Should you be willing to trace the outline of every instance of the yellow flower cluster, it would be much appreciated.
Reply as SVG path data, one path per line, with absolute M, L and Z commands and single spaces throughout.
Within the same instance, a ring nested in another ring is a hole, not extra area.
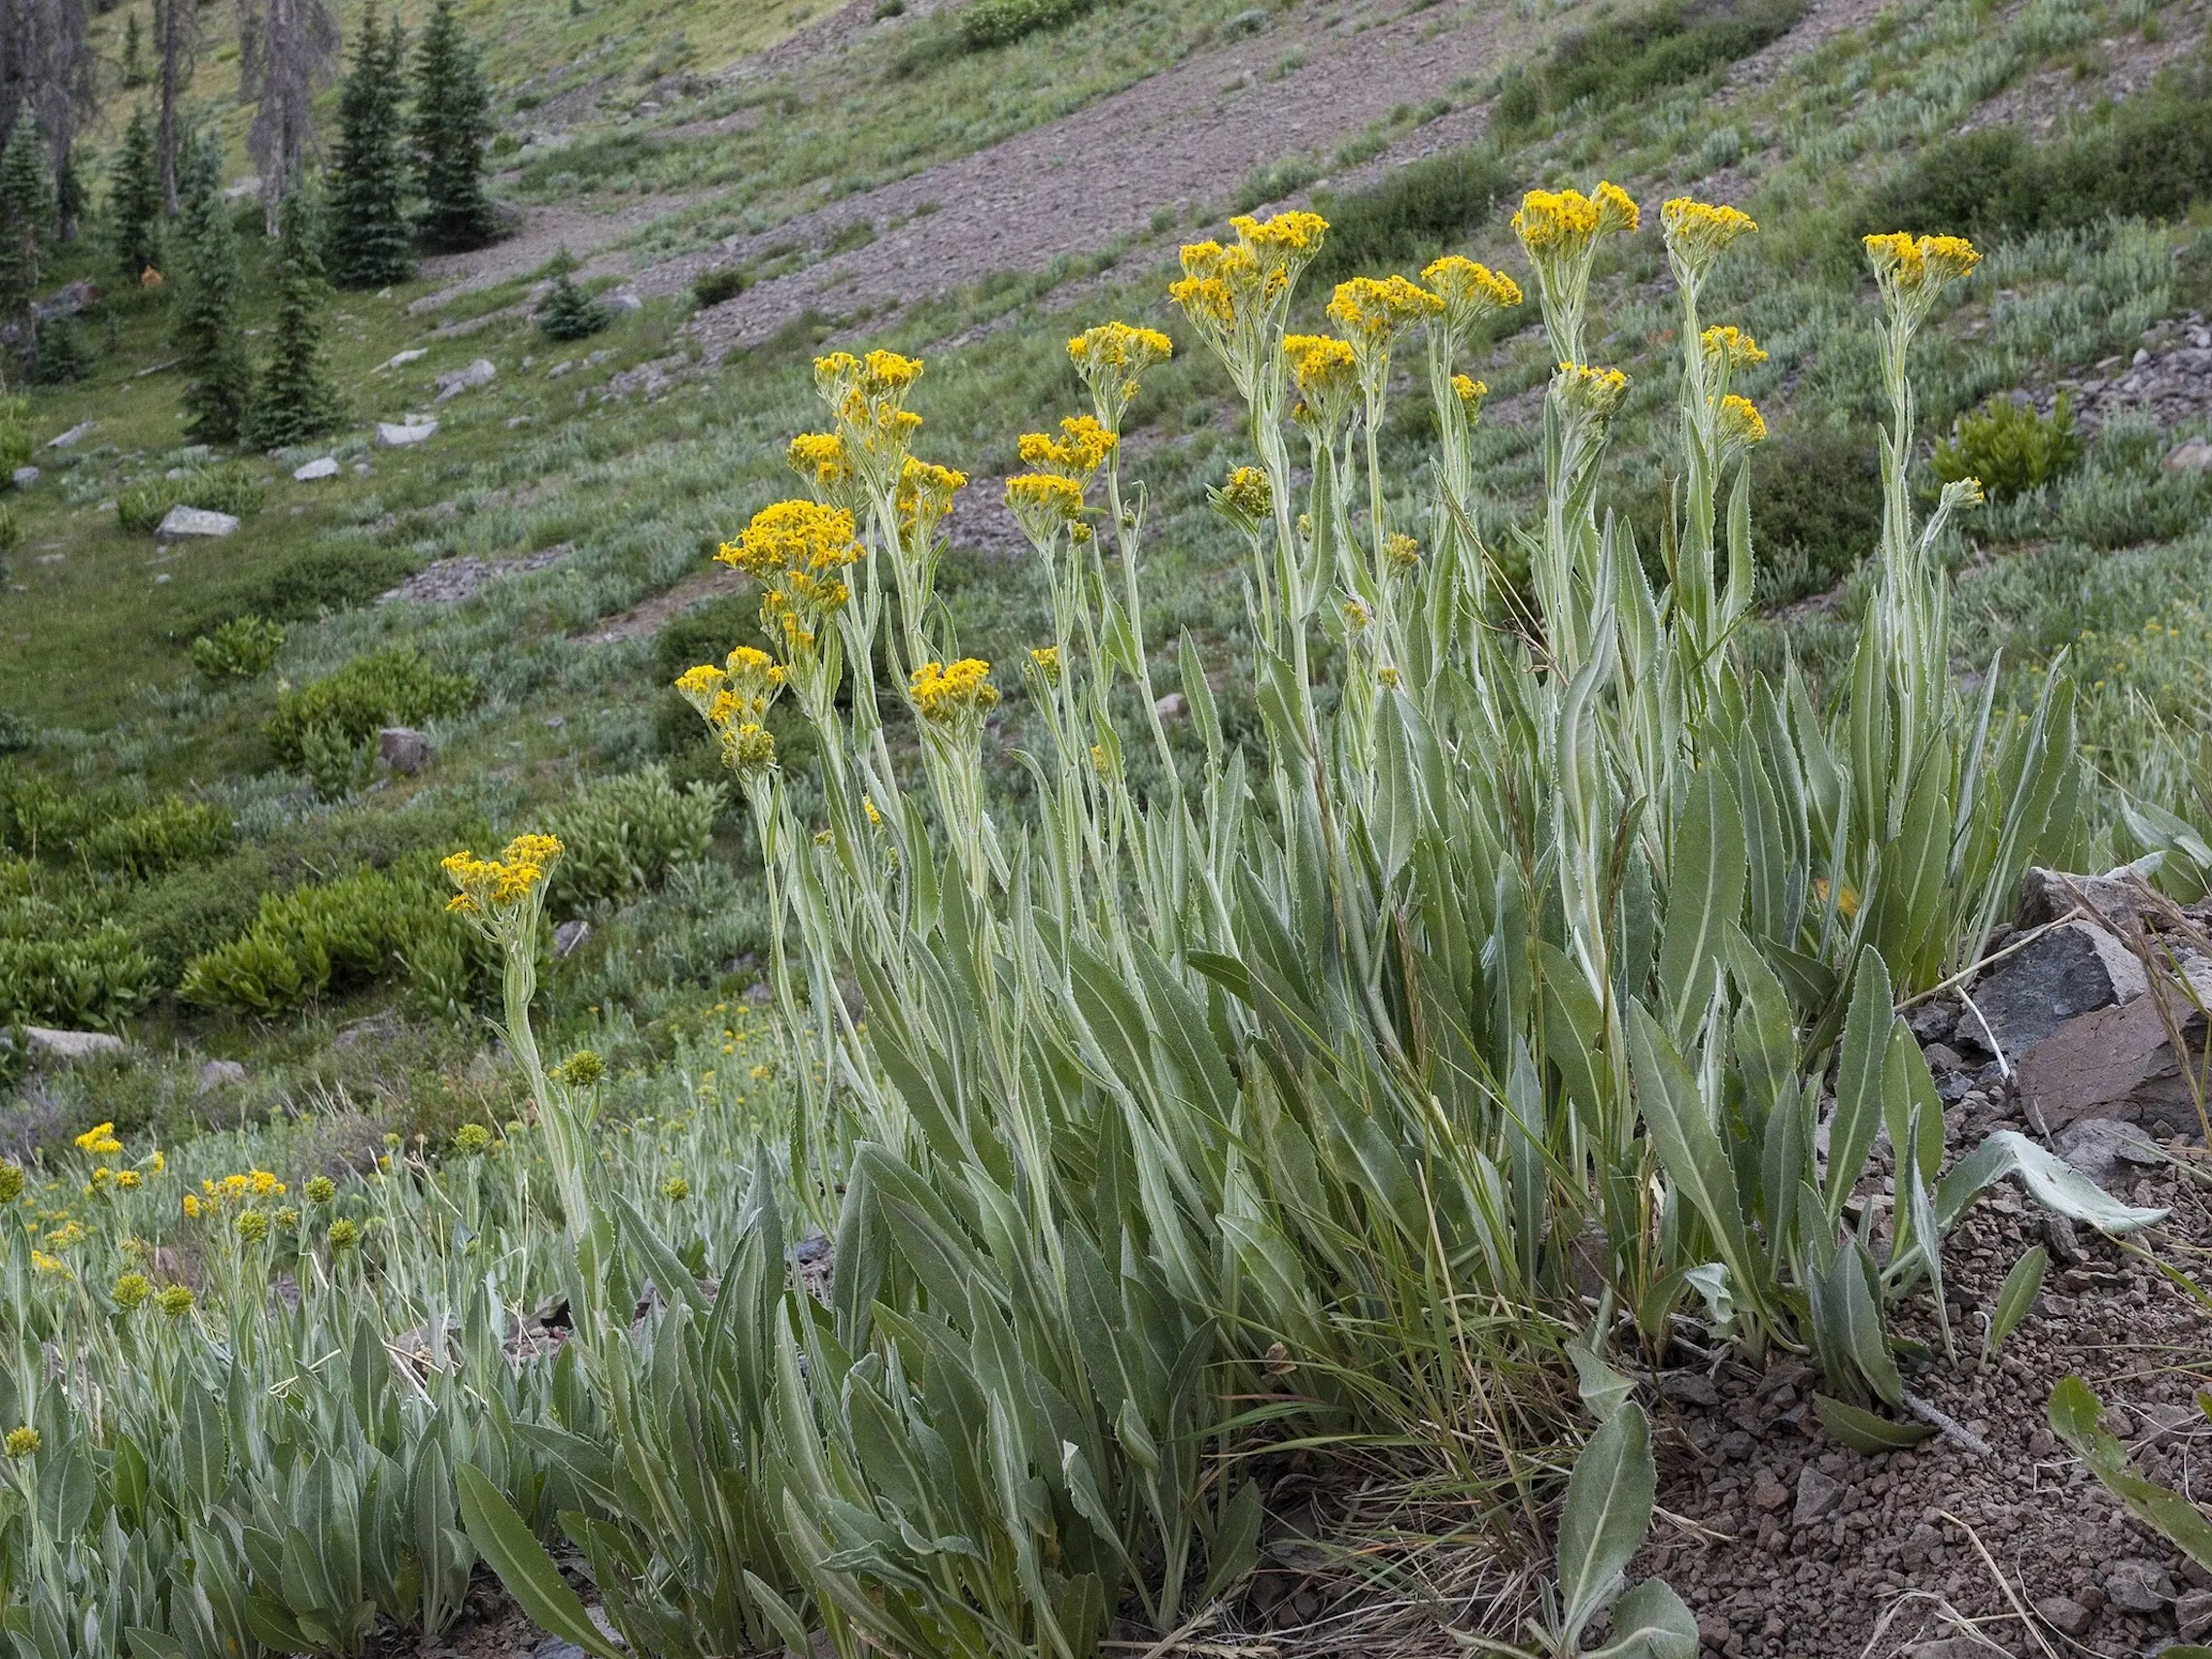
M 1571 258 L 1586 249 L 1598 236 L 1618 231 L 1636 231 L 1642 222 L 1637 204 L 1618 187 L 1603 181 L 1592 197 L 1572 189 L 1557 192 L 1538 190 L 1528 192 L 1510 224 L 1532 259 L 1543 256 Z
M 838 420 L 847 463 L 879 490 L 893 485 L 920 416 L 904 408 L 905 397 L 923 370 L 920 361 L 879 349 L 859 358 L 842 351 L 814 361 L 816 389 Z
M 1693 281 L 1704 274 L 1722 252 L 1738 237 L 1757 231 L 1758 225 L 1749 216 L 1731 206 L 1709 204 L 1683 196 L 1668 199 L 1661 208 L 1663 231 L 1670 254 Z
M 1398 338 L 1447 309 L 1443 298 L 1400 274 L 1381 279 L 1357 277 L 1337 285 L 1327 308 L 1327 316 L 1343 329 L 1355 351 L 1365 356 L 1387 352 Z
M 22 1426 L 8 1432 L 0 1445 L 10 1459 L 19 1459 L 35 1453 L 42 1443 L 41 1432 L 31 1426 Z
M 124 1311 L 134 1311 L 148 1300 L 154 1294 L 154 1287 L 150 1279 L 142 1273 L 132 1272 L 120 1276 L 111 1293 L 112 1299 Z
M 1455 374 L 1451 381 L 1451 388 L 1470 423 L 1478 416 L 1483 401 L 1489 391 L 1487 384 L 1465 374 Z
M 1702 350 L 1709 363 L 1716 364 L 1724 360 L 1733 368 L 1740 368 L 1767 362 L 1770 356 L 1749 333 L 1731 325 L 1708 328 L 1701 336 Z
M 1058 646 L 1045 646 L 1031 649 L 1029 655 L 1031 662 L 1048 686 L 1056 687 L 1060 682 L 1062 671 Z
M 1020 435 L 1018 455 L 1025 466 L 1083 485 L 1090 478 L 1118 445 L 1118 439 L 1092 416 L 1081 415 L 1061 420 L 1058 439 L 1041 432 Z
M 726 764 L 742 775 L 773 767 L 775 757 L 774 740 L 764 725 L 767 709 L 786 684 L 785 671 L 761 649 L 742 645 L 729 653 L 724 666 L 698 665 L 677 678 L 674 686 L 716 734 Z
M 957 493 L 969 483 L 966 473 L 909 456 L 904 462 L 894 501 L 903 525 L 925 540 L 951 509 Z
M 1767 430 L 1762 415 L 1747 398 L 1732 394 L 1723 398 L 1720 410 L 1719 427 L 1723 441 L 1747 447 L 1765 440 Z
M 1386 566 L 1394 572 L 1404 573 L 1413 570 L 1420 562 L 1420 547 L 1415 538 L 1409 535 L 1394 532 L 1387 536 L 1384 544 L 1384 558 Z
M 1075 524 L 1084 507 L 1084 486 L 1072 479 L 1054 472 L 1038 472 L 1015 475 L 1006 482 L 1005 502 L 1031 540 L 1041 546 L 1049 544 L 1062 527 Z
M 760 614 L 763 627 L 783 639 L 787 657 L 812 650 L 824 621 L 847 603 L 851 591 L 838 572 L 859 560 L 861 552 L 852 511 L 812 501 L 786 500 L 758 511 L 736 541 L 723 543 L 714 558 L 752 576 L 764 586 Z
M 1628 386 L 1627 376 L 1621 370 L 1563 362 L 1557 365 L 1552 386 L 1571 410 L 1601 420 L 1610 416 L 1624 397 Z
M 1360 389 L 1359 364 L 1352 344 L 1331 335 L 1290 335 L 1284 340 L 1284 352 L 1301 401 L 1292 411 L 1293 418 L 1330 439 L 1348 416 Z
M 531 907 L 565 850 L 556 837 L 527 833 L 510 841 L 498 859 L 481 859 L 466 848 L 443 859 L 442 867 L 458 890 L 447 909 L 477 920 L 506 919 Z
M 1901 232 L 1871 234 L 1862 239 L 1884 292 L 1906 295 L 1931 294 L 1970 272 L 1983 258 L 1968 239 L 1951 236 L 1922 236 L 1916 238 Z
M 1257 522 L 1268 518 L 1272 511 L 1272 489 L 1267 473 L 1260 467 L 1245 466 L 1233 470 L 1220 492 L 1225 503 Z
M 32 1267 L 35 1273 L 45 1276 L 67 1279 L 74 1276 L 66 1265 L 55 1256 L 34 1249 L 31 1255 Z
M 100 1156 L 113 1156 L 121 1152 L 121 1144 L 116 1136 L 113 1122 L 100 1123 L 75 1137 L 74 1144 L 80 1149 Z
M 969 657 L 947 666 L 933 660 L 912 671 L 909 696 L 917 713 L 929 723 L 950 728 L 981 715 L 996 705 L 1000 697 L 988 680 L 989 663 Z
M 834 494 L 851 482 L 854 474 L 846 455 L 843 439 L 837 433 L 802 433 L 791 440 L 786 453 L 787 462 L 791 468 L 826 494 Z
M 1288 295 L 1297 276 L 1319 252 L 1328 227 L 1326 220 L 1309 212 L 1290 212 L 1263 222 L 1243 215 L 1230 220 L 1235 241 L 1227 246 L 1211 240 L 1183 246 L 1180 256 L 1184 278 L 1170 286 L 1169 296 L 1238 374 L 1253 366 L 1265 325 Z
M 1067 347 L 1071 362 L 1089 389 L 1106 419 L 1117 422 L 1138 392 L 1140 377 L 1151 368 L 1172 357 L 1172 342 L 1164 332 L 1113 321 L 1089 328 L 1068 340 Z
M 1478 318 L 1496 310 L 1517 307 L 1523 303 L 1523 293 L 1512 279 L 1458 255 L 1441 258 L 1422 269 L 1422 281 L 1441 300 L 1447 328 L 1456 336 L 1463 336 Z

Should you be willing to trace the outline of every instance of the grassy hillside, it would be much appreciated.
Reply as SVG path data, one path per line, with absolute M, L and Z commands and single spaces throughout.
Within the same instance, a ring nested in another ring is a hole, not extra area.
M 42 849 L 27 881 L 83 920 L 113 916 L 153 964 L 139 1000 L 112 1016 L 140 1036 L 137 1090 L 186 1121 L 198 1108 L 173 1084 L 203 1052 L 249 1058 L 258 1101 L 297 1099 L 301 1079 L 354 1069 L 404 1101 L 438 1098 L 479 1039 L 464 1011 L 483 987 L 432 996 L 391 962 L 289 1003 L 224 1013 L 175 998 L 192 957 L 243 935 L 261 897 L 519 826 L 597 779 L 665 763 L 677 784 L 718 778 L 710 748 L 667 679 L 751 634 L 750 604 L 706 556 L 781 485 L 783 438 L 814 423 L 809 361 L 819 342 L 895 345 L 929 359 L 920 403 L 941 455 L 994 497 L 1018 434 L 1069 405 L 1061 335 L 1110 314 L 1181 330 L 1162 294 L 1171 252 L 1248 188 L 1226 178 L 1216 204 L 1166 212 L 1136 241 L 917 300 L 881 336 L 864 320 L 813 315 L 717 367 L 698 361 L 682 299 L 656 299 L 581 347 L 557 347 L 530 326 L 528 270 L 417 314 L 449 274 L 329 302 L 330 353 L 350 404 L 346 435 L 300 454 L 237 459 L 265 498 L 233 539 L 156 547 L 111 503 L 218 457 L 182 453 L 161 297 L 114 292 L 86 319 L 86 377 L 33 393 L 39 440 L 94 422 L 15 503 L 25 540 L 9 558 L 6 701 L 32 738 L 12 765 L 108 804 L 211 802 L 236 825 L 225 847 L 152 869 L 89 869 Z M 1747 377 L 1774 433 L 1758 460 L 1764 620 L 1747 647 L 1832 675 L 1864 596 L 1855 572 L 1875 528 L 1873 322 L 1853 238 L 1877 223 L 1943 229 L 1963 214 L 1990 260 L 1921 350 L 1921 419 L 1937 433 L 1985 398 L 2107 376 L 2212 304 L 2194 13 L 2119 4 L 1852 15 L 1797 51 L 1801 12 L 1748 4 L 1558 16 L 1496 81 L 1347 148 L 1314 199 L 1334 224 L 1327 276 L 1419 265 L 1449 249 L 1512 267 L 1503 217 L 1522 187 L 1614 177 L 1650 207 L 1682 188 L 1743 203 L 1765 227 L 1711 302 L 1761 339 L 1771 359 Z M 641 225 L 628 259 L 976 147 L 1213 45 L 1230 16 L 1131 2 L 1004 49 L 962 51 L 950 17 L 887 17 L 840 51 L 711 92 L 692 121 L 734 115 L 733 130 L 661 135 L 580 109 L 566 146 L 510 181 L 525 204 L 574 203 L 583 190 L 690 190 L 712 201 Z M 2185 754 L 2153 742 L 2154 720 L 2185 729 L 2202 699 L 2203 474 L 2161 466 L 2205 416 L 2110 411 L 2060 474 L 1969 523 L 1951 545 L 1974 673 L 2002 646 L 2010 688 L 2071 648 L 2086 667 L 2091 752 L 2171 810 L 2194 813 Z M 719 875 L 572 902 L 599 925 L 556 973 L 554 1007 L 623 1060 L 666 1059 L 656 1021 L 756 983 L 761 939 L 741 817 L 723 816 Z M 1128 442 L 1166 537 L 1146 578 L 1153 638 L 1243 650 L 1229 542 L 1203 495 L 1241 457 L 1219 370 L 1189 350 L 1154 378 Z M 283 692 L 397 646 L 474 681 L 465 706 L 434 718 L 438 758 L 421 777 L 307 775 L 268 733 Z M 1616 441 L 1627 482 L 1613 503 L 1657 570 L 1673 351 L 1657 244 L 1645 237 L 1600 261 L 1598 356 L 1633 376 Z M 980 654 L 1006 661 L 1027 646 L 1042 587 L 987 501 L 959 510 L 942 585 Z M 667 37 L 645 6 L 500 16 L 478 9 L 506 101 L 588 39 L 636 86 Z M 1490 410 L 1475 444 L 1494 531 L 1527 509 L 1538 471 L 1534 398 L 1549 369 L 1539 331 L 1524 328 L 1489 347 Z M 280 622 L 287 638 L 268 675 L 209 682 L 190 666 L 192 640 L 239 615 Z M 796 14 L 685 9 L 684 33 L 706 67 L 801 20 Z M 435 407 L 440 433 L 419 449 L 374 449 L 371 423 L 432 406 L 435 377 L 485 357 L 498 378 Z M 2156 219 L 2109 219 L 2096 157 L 2154 146 L 2174 160 L 2134 193 Z M 396 1002 L 420 1033 L 403 1059 L 325 1051 L 331 1029 Z M 495 576 L 459 603 L 374 603 L 415 571 L 477 560 Z M 1431 440 L 1410 413 L 1380 435 L 1392 476 L 1414 478 Z M 1953 133 L 1993 121 L 2017 143 L 1974 150 L 1987 182 L 1965 185 Z M 1291 11 L 1282 25 L 1359 27 L 1359 10 Z M 1256 718 L 1234 671 L 1222 693 L 1232 737 Z M 1019 797 L 1019 715 L 992 777 Z M 291 468 L 328 452 L 340 475 L 295 485 Z M 252 315 L 266 304 L 258 239 L 246 277 Z M 2095 857 L 2130 850 L 2107 812 Z M 2083 187 L 2014 186 L 2037 167 Z M 88 246 L 54 275 L 101 270 Z M 1300 316 L 1321 325 L 1318 283 Z

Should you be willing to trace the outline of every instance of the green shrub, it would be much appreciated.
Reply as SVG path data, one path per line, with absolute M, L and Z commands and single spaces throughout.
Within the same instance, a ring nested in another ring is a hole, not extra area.
M 585 338 L 604 330 L 612 322 L 612 312 L 578 286 L 564 269 L 555 278 L 552 286 L 535 314 L 537 328 L 546 338 L 558 342 L 568 342 Z
M 189 651 L 193 665 L 209 683 L 219 683 L 229 678 L 256 678 L 271 667 L 286 639 L 284 627 L 259 616 L 242 616 L 224 623 L 212 633 L 194 639 Z
M 1872 434 L 1848 429 L 1814 429 L 1789 434 L 1763 446 L 1751 459 L 1757 500 L 1750 531 L 1768 584 L 1759 597 L 1771 607 L 1832 588 L 1857 567 L 1879 542 L 1883 508 L 1882 485 Z
M 1978 410 L 1960 417 L 1952 435 L 1935 443 L 1932 466 L 1937 477 L 1947 483 L 1969 477 L 1978 478 L 1989 499 L 2001 502 L 2026 494 L 2073 467 L 2081 458 L 2081 445 L 2067 402 L 2060 397 L 2051 416 L 2042 416 L 2030 405 L 1994 397 Z
M 1032 33 L 1065 24 L 1089 9 L 1089 0 L 974 0 L 957 16 L 960 38 L 969 51 L 982 51 L 1010 44 Z
M 38 729 L 33 721 L 17 710 L 0 707 L 0 754 L 19 753 L 35 746 L 38 739 Z
M 97 822 L 77 842 L 78 850 L 95 869 L 121 874 L 140 881 L 176 867 L 211 861 L 225 852 L 232 842 L 233 826 L 229 813 L 211 804 L 170 797 L 155 805 Z
M 0 396 L 0 469 L 12 474 L 15 469 L 30 464 L 34 446 L 28 397 L 19 394 Z
M 1684 84 L 1758 51 L 1787 31 L 1804 13 L 1802 0 L 1667 0 L 1627 17 L 1607 17 L 1562 39 L 1547 56 L 1508 79 L 1491 110 L 1490 130 L 1505 138 L 1533 131 L 1546 114 L 1557 115 L 1585 100 L 1605 108 L 1616 107 L 1659 88 Z
M 475 969 L 467 932 L 445 914 L 447 886 L 432 857 L 423 853 L 386 870 L 364 869 L 332 881 L 304 885 L 261 898 L 255 923 L 237 938 L 192 959 L 178 985 L 183 1000 L 215 1012 L 268 1018 L 327 995 L 419 973 L 433 1001 L 443 1003 L 451 991 L 471 982 Z
M 598 783 L 551 818 L 551 826 L 567 848 L 553 883 L 558 904 L 572 911 L 599 902 L 625 903 L 658 886 L 673 867 L 704 859 L 711 845 L 713 826 L 727 801 L 720 785 L 695 782 L 678 789 L 665 766 L 651 764 L 638 771 Z
M 353 748 L 373 739 L 381 727 L 413 724 L 462 711 L 475 696 L 472 676 L 438 673 L 413 647 L 394 647 L 355 659 L 333 674 L 279 694 L 277 709 L 266 731 L 282 764 L 297 767 L 306 760 L 309 746 L 327 749 L 333 737 Z
M 52 1024 L 74 1028 L 107 1028 L 144 1003 L 153 992 L 153 966 L 127 930 L 111 919 L 86 916 L 81 908 L 46 900 L 31 890 L 27 867 L 15 867 L 0 891 L 0 1022 Z
M 157 480 L 122 491 L 117 501 L 118 521 L 122 529 L 138 535 L 155 532 L 171 508 L 180 504 L 245 517 L 258 511 L 266 498 L 263 488 L 248 469 L 236 466 L 190 471 L 182 478 Z
M 1330 223 L 1329 235 L 1310 272 L 1315 283 L 1336 282 L 1355 273 L 1399 265 L 1461 240 L 1483 223 L 1510 188 L 1511 180 L 1495 153 L 1487 150 L 1466 150 L 1431 156 L 1393 170 L 1373 188 L 1354 192 L 1317 192 L 1315 206 Z
M 2014 126 L 1987 127 L 1929 144 L 1869 192 L 1851 225 L 1854 233 L 1904 228 L 1978 236 L 2077 227 L 2119 214 L 2162 220 L 2184 217 L 2192 205 L 2212 195 L 2212 73 L 2201 66 L 2165 73 L 2152 87 L 2110 108 L 2085 126 L 2040 144 Z
M 322 613 L 353 607 L 399 584 L 416 570 L 416 562 L 402 551 L 371 545 L 312 546 L 287 556 L 272 569 L 238 577 L 219 587 L 182 619 L 170 638 L 181 640 L 214 632 L 227 621 L 253 614 L 279 623 L 313 620 Z
M 732 267 L 723 267 L 704 271 L 692 282 L 692 291 L 697 303 L 703 308 L 721 304 L 743 293 L 747 285 L 743 272 Z

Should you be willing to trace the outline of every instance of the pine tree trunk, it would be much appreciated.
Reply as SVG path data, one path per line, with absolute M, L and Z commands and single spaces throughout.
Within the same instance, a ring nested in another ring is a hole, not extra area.
M 173 219 L 180 211 L 178 173 L 179 143 L 177 118 L 185 47 L 183 36 L 189 12 L 185 8 L 196 5 L 196 0 L 185 0 L 182 6 L 175 0 L 156 0 L 156 13 L 161 61 L 161 81 L 157 142 L 164 214 Z

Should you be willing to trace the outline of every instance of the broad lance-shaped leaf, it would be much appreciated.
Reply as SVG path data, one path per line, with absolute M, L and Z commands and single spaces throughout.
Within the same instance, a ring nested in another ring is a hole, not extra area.
M 1871 1456 L 1910 1448 L 1937 1433 L 1932 1426 L 1918 1422 L 1898 1422 L 1815 1393 L 1815 1408 L 1824 1431 L 1844 1444 Z
M 1612 1640 L 1584 1659 L 1696 1659 L 1700 1639 L 1695 1618 L 1675 1591 L 1661 1579 L 1647 1579 L 1622 1595 L 1612 1607 Z
M 2032 1195 L 2047 1208 L 2111 1235 L 2125 1234 L 2165 1220 L 2168 1210 L 2139 1208 L 2120 1202 L 2054 1153 L 2016 1131 L 1996 1130 L 1957 1164 L 1939 1183 L 1936 1207 L 1939 1225 L 1948 1231 L 1977 1195 L 2008 1174 L 2018 1174 Z
M 545 1631 L 576 1645 L 596 1659 L 626 1659 L 621 1650 L 608 1642 L 586 1613 L 580 1599 L 561 1575 L 557 1566 L 516 1510 L 481 1471 L 464 1463 L 456 1471 L 464 1522 L 471 1541 L 494 1569 L 525 1613 Z
M 1663 1000 L 1664 1023 L 1677 1044 L 1688 1044 L 1711 998 L 1727 930 L 1741 915 L 1746 879 L 1745 836 L 1736 796 L 1716 765 L 1704 768 L 1690 789 L 1686 812 L 1675 832 L 1673 867 L 1659 958 L 1657 992 Z
M 1844 1205 L 1855 1186 L 1882 1121 L 1884 1070 L 1894 1018 L 1889 975 L 1880 953 L 1870 949 L 1861 953 L 1842 1042 L 1823 1197 L 1831 1227 L 1840 1223 Z
M 1647 1419 L 1641 1406 L 1630 1400 L 1594 1434 L 1575 1462 L 1560 1525 L 1558 1573 L 1564 1623 L 1560 1633 L 1570 1652 L 1590 1619 L 1612 1600 L 1622 1576 L 1648 1531 L 1655 1495 L 1656 1477 Z
M 2048 1251 L 2038 1244 L 2026 1252 L 2009 1272 L 1996 1297 L 1985 1345 L 1986 1355 L 1993 1357 L 2033 1304 L 2043 1285 L 2048 1263 Z
M 2212 1570 L 2212 1518 L 2189 1500 L 2141 1476 L 2121 1444 L 2101 1424 L 2102 1405 L 2095 1395 L 2079 1377 L 2067 1376 L 2055 1389 L 2047 1409 L 2051 1428 L 2130 1511 L 2187 1553 L 2200 1567 Z
M 1630 1006 L 1630 1047 L 1638 1099 L 1667 1176 L 1712 1231 L 1742 1296 L 1755 1305 L 1760 1301 L 1731 1165 L 1700 1095 L 1695 1078 L 1660 1024 L 1638 1000 Z

